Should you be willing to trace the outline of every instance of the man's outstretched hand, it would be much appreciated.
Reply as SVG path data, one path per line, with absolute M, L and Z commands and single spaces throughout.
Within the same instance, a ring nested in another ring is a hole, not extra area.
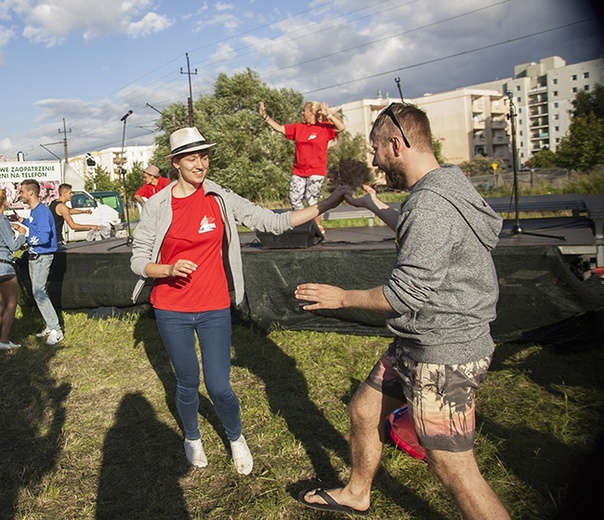
M 345 199 L 348 204 L 352 206 L 359 207 L 368 208 L 378 200 L 377 195 L 375 189 L 368 185 L 362 185 L 361 188 L 365 193 L 365 195 L 356 198 L 352 196 L 352 192 L 351 192 L 345 196 Z
M 334 309 L 344 308 L 344 296 L 346 291 L 338 287 L 322 284 L 308 283 L 299 285 L 296 289 L 295 296 L 298 300 L 302 300 L 316 303 L 303 306 L 303 310 Z

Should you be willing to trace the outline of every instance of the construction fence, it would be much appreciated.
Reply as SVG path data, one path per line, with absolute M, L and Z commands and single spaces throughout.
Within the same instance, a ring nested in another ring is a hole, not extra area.
M 537 168 L 518 172 L 518 182 L 520 187 L 534 187 L 540 184 L 549 184 L 555 187 L 562 187 L 566 185 L 570 177 L 570 170 L 562 168 Z M 509 173 L 497 173 L 486 175 L 469 177 L 474 187 L 480 191 L 485 191 L 494 190 L 506 186 L 512 186 L 514 181 L 514 175 L 512 171 Z

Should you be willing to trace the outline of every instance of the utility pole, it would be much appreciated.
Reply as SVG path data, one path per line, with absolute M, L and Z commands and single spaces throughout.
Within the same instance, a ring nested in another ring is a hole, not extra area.
M 62 119 L 63 123 L 63 130 L 59 129 L 58 132 L 64 134 L 63 144 L 64 148 L 64 155 L 65 163 L 68 163 L 68 148 L 67 133 L 71 133 L 71 129 L 67 130 L 66 127 L 65 118 Z
M 188 107 L 189 123 L 190 128 L 194 126 L 193 101 L 192 95 L 192 91 L 191 76 L 193 75 L 197 75 L 197 69 L 193 72 L 191 72 L 189 58 L 188 53 L 186 53 L 187 67 L 187 72 L 184 72 L 182 66 L 179 73 L 188 75 L 189 90 Z

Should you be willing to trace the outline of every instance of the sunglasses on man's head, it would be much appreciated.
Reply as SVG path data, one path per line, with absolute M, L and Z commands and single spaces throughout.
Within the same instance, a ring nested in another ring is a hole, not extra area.
M 405 134 L 402 126 L 394 112 L 392 107 L 395 103 L 391 103 L 385 110 L 384 112 L 390 117 L 392 121 L 395 125 L 400 131 L 402 135 L 403 140 L 407 148 L 412 148 Z

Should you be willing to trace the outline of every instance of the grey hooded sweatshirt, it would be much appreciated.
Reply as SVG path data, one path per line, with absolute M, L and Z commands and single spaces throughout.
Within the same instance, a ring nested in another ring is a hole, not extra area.
M 383 292 L 395 311 L 387 320 L 387 326 L 398 338 L 397 343 L 405 355 L 418 362 L 444 364 L 459 364 L 481 359 L 492 354 L 494 347 L 488 324 L 496 318 L 496 305 L 499 293 L 497 277 L 491 253 L 497 242 L 503 221 L 482 198 L 457 166 L 444 165 L 424 176 L 412 189 L 409 196 L 402 205 L 396 232 L 398 249 L 395 266 Z

